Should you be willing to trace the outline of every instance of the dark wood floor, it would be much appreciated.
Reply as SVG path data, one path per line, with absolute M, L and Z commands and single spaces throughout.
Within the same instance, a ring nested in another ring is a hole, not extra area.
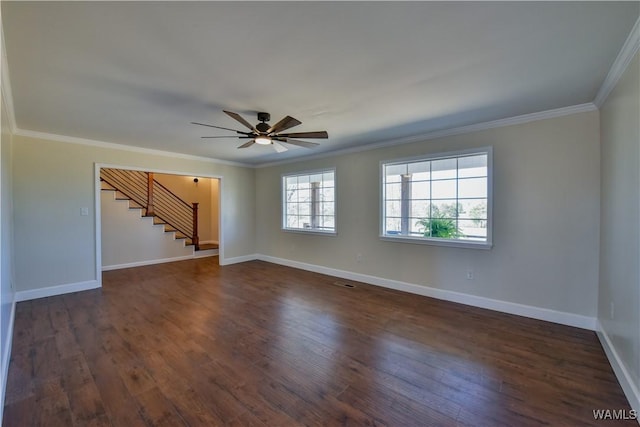
M 593 409 L 630 409 L 594 332 L 454 304 L 356 283 L 355 289 L 334 284 L 347 281 L 256 261 L 219 268 L 214 257 L 176 263 L 105 272 L 102 289 L 18 303 L 3 425 L 8 426 L 293 426 L 300 425 L 407 426 L 463 425 L 480 426 L 598 425 L 593 416 Z

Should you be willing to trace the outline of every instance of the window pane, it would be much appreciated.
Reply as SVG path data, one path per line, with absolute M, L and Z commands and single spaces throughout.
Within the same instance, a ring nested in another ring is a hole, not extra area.
M 321 184 L 321 188 L 324 189 L 328 189 L 333 190 L 334 188 L 334 182 L 332 181 L 323 181 Z
M 487 178 L 469 178 L 467 179 L 462 179 L 458 181 L 458 189 L 460 198 L 487 198 Z
M 432 174 L 432 179 L 443 179 L 456 178 L 457 159 L 454 158 L 447 159 L 435 160 L 431 162 Z
M 310 182 L 312 183 L 316 182 L 321 183 L 322 181 L 322 174 L 314 174 L 310 176 Z
M 298 214 L 301 215 L 310 215 L 311 213 L 311 204 L 309 203 L 299 203 L 298 206 L 299 206 L 299 210 Z
M 423 176 L 427 176 L 427 178 L 422 178 L 425 179 L 429 179 L 428 177 L 428 173 L 431 172 L 431 162 L 417 162 L 415 163 L 409 163 L 407 171 L 409 173 L 413 175 L 417 174 L 421 174 Z
M 333 202 L 334 198 L 334 192 L 335 194 L 334 188 L 322 188 L 320 192 L 320 200 L 326 202 Z
M 332 230 L 335 229 L 335 220 L 334 216 L 326 216 L 324 217 L 323 218 L 323 224 L 325 228 L 328 228 Z
M 431 181 L 422 181 L 420 182 L 411 182 L 411 193 L 410 197 L 413 199 L 427 199 L 431 197 L 430 190 Z
M 400 199 L 401 197 L 401 184 L 399 183 L 395 183 L 393 184 L 387 184 L 386 187 L 386 192 L 385 197 L 387 200 L 394 199 Z
M 459 213 L 460 218 L 471 219 L 487 219 L 487 199 L 468 199 L 466 200 L 462 200 L 458 203 L 462 209 Z
M 432 197 L 437 199 L 452 198 L 452 199 L 456 198 L 456 179 L 451 179 L 453 180 L 432 181 Z
M 287 227 L 292 228 L 300 228 L 299 222 L 299 218 L 296 216 L 291 216 L 287 217 Z
M 386 210 L 385 212 L 386 216 L 396 217 L 400 217 L 401 215 L 401 201 L 387 201 L 386 204 Z
M 334 214 L 334 206 L 335 206 L 333 202 L 329 202 L 331 203 L 322 203 L 320 209 L 320 214 L 324 216 L 333 216 Z
M 423 217 L 409 217 L 409 223 L 410 233 L 418 237 L 424 236 L 424 233 L 426 229 L 425 224 L 428 220 Z
M 487 230 L 486 221 L 460 220 L 459 225 L 460 229 L 465 236 L 466 239 L 485 239 L 487 235 Z
M 306 188 L 307 189 L 299 189 L 297 192 L 298 201 L 301 202 L 310 202 L 311 198 L 311 193 L 310 189 Z
M 431 207 L 431 218 L 457 218 L 457 209 L 455 201 L 447 200 L 433 200 Z
M 387 177 L 394 176 L 398 176 L 407 174 L 407 165 L 405 164 L 402 164 L 398 165 L 389 165 L 385 166 L 385 174 Z
M 458 178 L 468 177 L 472 177 L 487 176 L 487 154 L 482 155 L 462 157 L 458 159 Z
M 387 217 L 385 225 L 386 225 L 385 232 L 387 234 L 400 234 L 401 228 L 401 222 L 400 218 L 391 218 Z
M 296 203 L 288 203 L 286 209 L 287 216 L 288 215 L 297 215 L 298 211 L 298 204 Z
M 427 200 L 411 200 L 410 217 L 424 218 L 429 216 L 429 212 L 430 202 Z

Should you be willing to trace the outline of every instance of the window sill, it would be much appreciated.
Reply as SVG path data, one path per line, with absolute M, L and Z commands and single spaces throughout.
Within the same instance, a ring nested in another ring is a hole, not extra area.
M 333 236 L 337 236 L 337 232 L 333 231 L 324 231 L 309 229 L 296 229 L 282 228 L 281 230 L 285 232 L 295 233 L 300 234 L 316 235 Z
M 484 242 L 465 241 L 448 239 L 426 238 L 420 238 L 404 236 L 381 235 L 379 236 L 381 240 L 399 243 L 403 243 L 427 245 L 438 246 L 453 247 L 474 249 L 489 250 L 492 248 L 492 243 Z

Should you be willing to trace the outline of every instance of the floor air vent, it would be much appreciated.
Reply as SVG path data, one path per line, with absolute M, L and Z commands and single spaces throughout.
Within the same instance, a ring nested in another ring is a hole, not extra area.
M 334 285 L 346 288 L 355 288 L 356 286 L 350 283 L 345 282 L 341 281 L 340 281 L 333 282 L 333 286 Z

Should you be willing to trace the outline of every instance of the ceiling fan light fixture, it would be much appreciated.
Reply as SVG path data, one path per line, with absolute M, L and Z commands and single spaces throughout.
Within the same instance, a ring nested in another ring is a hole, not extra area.
M 255 137 L 255 141 L 257 144 L 264 145 L 270 145 L 271 143 L 272 142 L 270 137 L 263 135 Z

